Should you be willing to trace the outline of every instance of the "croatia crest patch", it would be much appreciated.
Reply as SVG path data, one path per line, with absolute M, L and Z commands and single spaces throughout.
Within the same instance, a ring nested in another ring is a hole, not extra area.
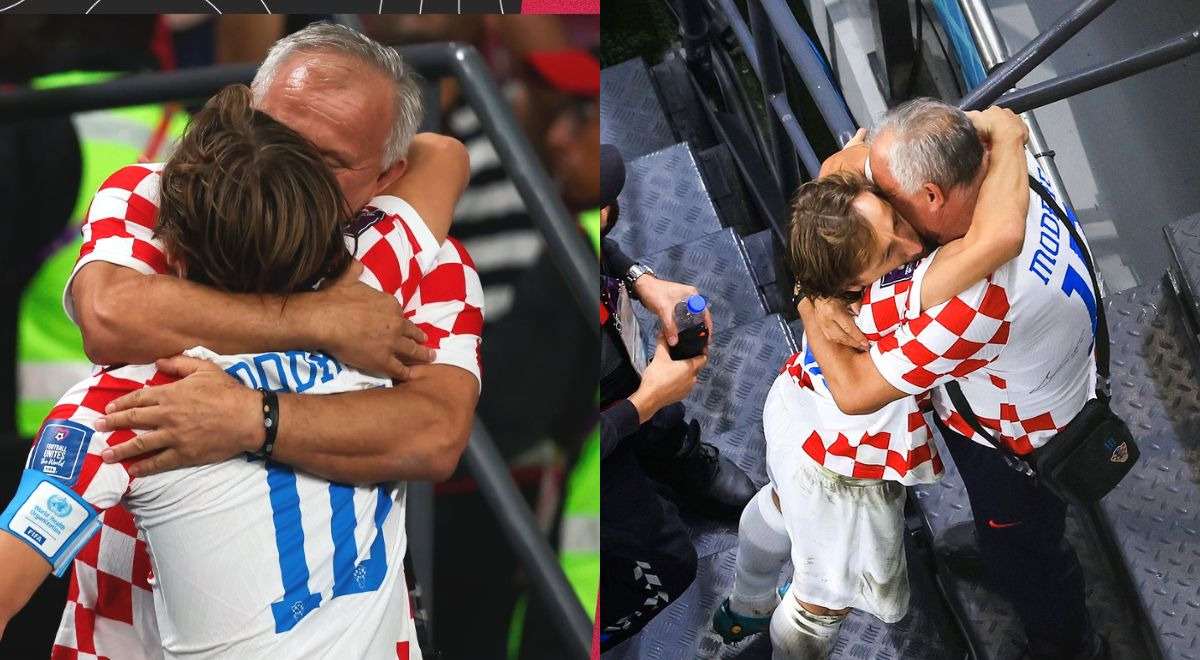
M 75 421 L 50 419 L 46 421 L 32 451 L 27 468 L 44 474 L 68 485 L 74 485 L 77 481 L 90 440 L 94 430 Z

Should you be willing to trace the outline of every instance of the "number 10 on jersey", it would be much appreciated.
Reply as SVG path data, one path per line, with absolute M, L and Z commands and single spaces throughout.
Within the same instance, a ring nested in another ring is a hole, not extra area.
M 288 632 L 321 603 L 321 594 L 310 593 L 308 583 L 310 574 L 304 547 L 304 535 L 296 477 L 292 468 L 269 462 L 266 467 L 275 536 L 284 591 L 284 598 L 271 604 L 276 633 Z M 373 592 L 380 588 L 387 570 L 385 541 L 382 526 L 393 503 L 384 486 L 376 488 L 377 501 L 374 518 L 375 534 L 368 557 L 359 563 L 355 561 L 358 555 L 355 534 L 357 523 L 353 502 L 354 487 L 338 484 L 329 484 L 329 493 L 332 516 L 330 527 L 334 553 L 333 561 L 334 583 L 332 598 L 358 593 Z

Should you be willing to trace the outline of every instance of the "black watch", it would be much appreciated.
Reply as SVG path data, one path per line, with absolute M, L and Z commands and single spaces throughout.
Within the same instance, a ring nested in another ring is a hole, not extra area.
M 638 263 L 634 263 L 629 269 L 625 275 L 624 280 L 624 284 L 629 295 L 636 299 L 637 297 L 634 288 L 635 283 L 638 278 L 644 275 L 655 275 L 654 271 L 649 266 Z

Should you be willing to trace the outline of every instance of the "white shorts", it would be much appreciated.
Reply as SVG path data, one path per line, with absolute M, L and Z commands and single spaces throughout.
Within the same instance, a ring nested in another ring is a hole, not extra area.
M 907 614 L 910 593 L 903 539 L 903 510 L 907 489 L 898 482 L 873 479 L 856 479 L 835 474 L 816 463 L 795 440 L 796 426 L 803 423 L 781 413 L 781 407 L 772 403 L 780 388 L 772 388 L 763 414 L 767 445 L 767 473 L 780 500 L 782 513 L 790 540 L 794 573 L 791 591 L 801 601 L 833 609 L 851 607 L 867 612 L 890 624 L 900 620 Z

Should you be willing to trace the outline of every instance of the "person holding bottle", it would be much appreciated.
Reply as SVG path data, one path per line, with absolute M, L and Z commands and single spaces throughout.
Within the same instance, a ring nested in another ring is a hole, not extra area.
M 693 583 L 698 558 L 674 503 L 660 496 L 657 482 L 671 486 L 682 502 L 709 516 L 734 518 L 757 490 L 750 478 L 711 445 L 700 441 L 698 424 L 685 421 L 682 400 L 688 396 L 707 361 L 706 349 L 686 359 L 671 359 L 670 347 L 681 346 L 680 328 L 675 313 L 679 303 L 699 293 L 694 287 L 656 278 L 650 270 L 623 255 L 612 239 L 601 239 L 601 326 L 600 399 L 601 417 L 601 575 L 599 623 L 601 648 L 606 651 L 635 634 Z M 619 214 L 617 197 L 624 183 L 624 166 L 617 148 L 601 144 L 601 236 L 616 224 Z M 663 326 L 648 364 L 632 312 L 631 297 L 658 316 Z M 705 333 L 711 331 L 711 318 L 701 298 L 694 307 Z

